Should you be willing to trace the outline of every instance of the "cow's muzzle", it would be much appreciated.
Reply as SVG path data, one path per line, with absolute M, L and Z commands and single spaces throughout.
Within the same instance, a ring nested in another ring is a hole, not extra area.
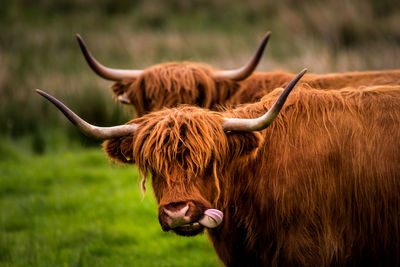
M 220 210 L 214 209 L 206 209 L 192 202 L 179 202 L 166 205 L 167 206 L 160 207 L 159 214 L 159 219 L 161 226 L 164 231 L 172 230 L 178 234 L 183 235 L 195 235 L 203 231 L 204 228 L 214 228 L 219 226 L 222 222 L 223 218 L 223 214 Z

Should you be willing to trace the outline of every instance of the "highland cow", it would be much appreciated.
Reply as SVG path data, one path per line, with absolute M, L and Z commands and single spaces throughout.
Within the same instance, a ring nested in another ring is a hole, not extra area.
M 379 86 L 364 88 L 347 88 L 339 90 L 317 90 L 303 87 L 304 83 L 288 97 L 290 91 L 304 71 L 283 90 L 278 89 L 265 96 L 258 102 L 222 112 L 211 111 L 186 105 L 151 113 L 120 126 L 102 128 L 88 124 L 57 100 L 43 92 L 38 92 L 54 103 L 84 134 L 106 140 L 103 147 L 109 157 L 123 163 L 136 163 L 142 173 L 151 172 L 152 184 L 159 207 L 159 220 L 163 230 L 189 236 L 201 233 L 205 227 L 220 259 L 226 266 L 399 266 L 400 262 L 400 112 L 400 86 Z
M 138 117 L 152 111 L 160 110 L 164 107 L 174 107 L 180 104 L 188 104 L 216 110 L 221 106 L 229 106 L 233 107 L 239 104 L 248 103 L 259 101 L 262 97 L 276 88 L 282 87 L 292 80 L 296 75 L 283 72 L 261 73 L 253 73 L 259 62 L 271 33 L 267 33 L 250 61 L 244 66 L 236 70 L 221 71 L 204 64 L 189 62 L 175 62 L 159 64 L 143 70 L 130 70 L 112 69 L 104 66 L 95 59 L 88 50 L 81 37 L 77 35 L 78 42 L 89 65 L 97 74 L 106 79 L 115 81 L 111 88 L 119 101 L 133 106 Z M 352 72 L 323 75 L 315 74 L 305 75 L 301 82 L 309 84 L 312 89 L 337 89 L 345 87 L 354 87 L 378 85 L 400 85 L 400 70 L 388 71 Z
M 88 50 L 80 35 L 76 36 L 83 54 L 89 65 L 95 73 L 104 78 L 115 82 L 112 86 L 112 90 L 119 101 L 124 104 L 129 104 L 134 107 L 136 116 L 141 116 L 151 111 L 159 110 L 165 107 L 174 107 L 180 104 L 190 104 L 213 109 L 220 105 L 222 105 L 238 90 L 239 82 L 247 78 L 254 70 L 258 65 L 270 36 L 270 33 L 267 33 L 260 44 L 256 52 L 246 65 L 234 70 L 217 70 L 207 65 L 190 62 L 173 62 L 156 65 L 144 70 L 132 70 L 112 69 L 104 66 L 95 59 Z

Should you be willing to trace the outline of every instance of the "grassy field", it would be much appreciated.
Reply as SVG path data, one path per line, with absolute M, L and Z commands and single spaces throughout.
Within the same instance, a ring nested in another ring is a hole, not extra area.
M 219 266 L 211 245 L 205 235 L 192 238 L 185 238 L 169 233 L 163 233 L 158 223 L 156 203 L 150 189 L 143 198 L 137 184 L 136 168 L 127 168 L 109 163 L 99 148 L 88 149 L 76 148 L 49 152 L 41 156 L 34 156 L 20 143 L 1 142 L 0 150 L 0 266 L 215 266 Z

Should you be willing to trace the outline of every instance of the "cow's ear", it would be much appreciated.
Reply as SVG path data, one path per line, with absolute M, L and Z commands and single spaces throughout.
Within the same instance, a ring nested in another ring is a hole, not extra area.
M 133 136 L 125 136 L 121 137 L 115 138 L 105 141 L 103 144 L 103 148 L 109 158 L 121 163 L 134 164 L 133 153 Z
M 227 137 L 230 153 L 234 159 L 244 159 L 250 157 L 255 156 L 264 139 L 263 139 L 262 135 L 258 132 L 227 132 Z

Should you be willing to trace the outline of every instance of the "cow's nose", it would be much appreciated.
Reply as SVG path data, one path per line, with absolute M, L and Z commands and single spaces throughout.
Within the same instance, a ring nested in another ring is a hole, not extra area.
M 189 205 L 186 203 L 187 204 L 175 206 L 177 205 L 167 205 L 163 210 L 166 216 L 165 217 L 165 221 L 168 225 L 170 228 L 174 228 L 190 223 L 190 216 L 188 213 L 189 209 Z

